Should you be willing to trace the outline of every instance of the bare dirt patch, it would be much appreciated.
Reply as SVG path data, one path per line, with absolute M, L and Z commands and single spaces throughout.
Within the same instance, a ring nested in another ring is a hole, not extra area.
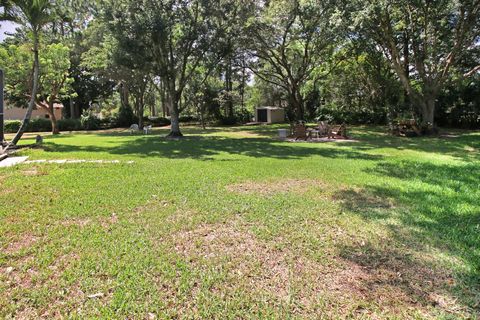
M 377 256 L 343 252 L 341 255 L 326 257 L 324 263 L 314 261 L 288 249 L 278 249 L 271 244 L 258 239 L 246 226 L 238 220 L 231 223 L 207 225 L 202 225 L 190 231 L 181 232 L 171 235 L 175 252 L 183 257 L 193 266 L 201 270 L 210 266 L 221 266 L 227 273 L 227 281 L 214 286 L 211 290 L 224 296 L 229 290 L 238 289 L 255 294 L 267 294 L 281 304 L 293 302 L 297 305 L 294 312 L 302 316 L 312 316 L 321 311 L 325 314 L 324 301 L 334 305 L 332 316 L 340 314 L 356 314 L 368 317 L 375 317 L 382 314 L 396 315 L 399 311 L 411 317 L 416 311 L 430 318 L 432 308 L 447 309 L 438 303 L 438 297 L 451 303 L 455 300 L 443 288 L 452 278 L 448 275 L 430 268 L 417 261 L 411 261 L 408 256 L 399 252 L 377 252 Z M 461 310 L 461 306 L 457 305 L 448 307 L 448 312 Z M 351 310 L 352 306 L 363 305 L 357 310 Z
M 91 224 L 92 222 L 92 220 L 88 218 L 73 218 L 71 219 L 67 219 L 60 222 L 60 224 L 64 227 L 69 227 L 76 226 L 82 228 L 83 228 Z
M 47 172 L 43 171 L 40 169 L 36 167 L 34 167 L 24 170 L 21 171 L 22 175 L 31 177 L 36 176 L 40 176 L 47 175 Z
M 26 308 L 22 307 L 15 311 L 14 318 L 17 319 L 63 319 L 68 311 L 64 308 L 72 308 L 72 306 L 80 307 L 85 300 L 85 294 L 80 290 L 78 285 L 65 285 L 61 278 L 66 270 L 73 267 L 80 260 L 80 256 L 74 252 L 70 252 L 59 256 L 55 259 L 47 266 L 35 266 L 35 259 L 33 256 L 20 260 L 16 267 L 12 268 L 10 272 L 5 275 L 4 280 L 6 290 L 5 293 L 7 299 L 12 299 L 27 295 L 31 292 L 47 290 L 49 293 L 47 300 L 48 302 L 34 308 Z
M 100 226 L 105 229 L 110 229 L 114 225 L 119 222 L 119 218 L 116 213 L 112 213 L 110 216 L 95 218 L 73 218 L 67 219 L 60 221 L 60 225 L 64 227 L 77 227 L 81 229 L 91 226 Z
M 109 217 L 104 217 L 100 219 L 100 225 L 105 229 L 109 229 L 114 225 L 118 223 L 119 219 L 118 215 L 116 213 L 112 213 Z
M 149 200 L 144 204 L 135 208 L 133 211 L 135 214 L 139 215 L 150 210 L 158 208 L 166 208 L 172 205 L 172 203 L 166 200 L 161 199 L 156 195 L 152 195 L 152 199 Z
M 0 195 L 6 195 L 10 194 L 14 192 L 14 189 L 6 188 L 2 187 L 2 189 L 0 189 Z M 1 180 L 0 182 L 1 184 Z
M 34 245 L 34 244 L 40 239 L 30 234 L 24 234 L 22 237 L 14 241 L 10 242 L 5 250 L 5 253 L 10 254 L 15 254 L 22 250 L 26 249 Z
M 60 275 L 63 272 L 69 267 L 80 260 L 80 256 L 74 252 L 71 252 L 60 256 L 56 258 L 53 262 L 48 268 L 49 269 L 53 271 L 52 278 L 57 279 Z
M 38 275 L 38 273 L 35 269 L 31 268 L 25 271 L 19 271 L 15 269 L 10 273 L 7 276 L 7 278 L 6 285 L 10 287 L 18 289 L 18 288 L 25 289 L 31 289 L 34 287 L 34 283 L 35 279 Z
M 257 194 L 267 196 L 271 196 L 276 194 L 287 193 L 291 192 L 300 194 L 307 192 L 310 188 L 317 187 L 324 187 L 325 185 L 323 182 L 315 180 L 309 179 L 286 179 L 282 180 L 269 182 L 263 182 L 249 181 L 241 183 L 230 185 L 225 188 L 230 192 L 241 194 Z

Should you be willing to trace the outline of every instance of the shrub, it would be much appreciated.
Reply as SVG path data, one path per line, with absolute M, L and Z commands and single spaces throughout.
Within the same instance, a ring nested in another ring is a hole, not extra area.
M 246 123 L 250 122 L 253 116 L 253 114 L 247 110 L 236 110 L 233 116 L 229 117 L 221 116 L 218 122 L 221 125 L 227 125 L 225 126 L 240 124 Z
M 219 124 L 222 125 L 226 125 L 226 126 L 230 125 L 234 125 L 238 123 L 238 121 L 237 117 L 233 116 L 229 117 L 221 117 L 220 121 L 219 119 Z
M 106 117 L 101 119 L 100 120 L 100 125 L 102 129 L 108 129 L 115 128 L 117 125 L 117 119 L 114 117 Z
M 344 122 L 348 124 L 387 124 L 386 111 L 376 112 L 375 110 L 363 109 L 360 108 L 356 109 L 351 109 L 335 107 L 322 107 L 318 112 L 318 116 L 315 120 L 327 121 L 331 123 L 335 123 L 339 124 Z
M 124 106 L 122 105 L 119 110 L 116 116 L 116 126 L 121 127 L 129 127 L 133 124 L 138 123 L 138 119 L 134 114 L 132 108 L 129 106 Z
M 180 116 L 179 118 L 179 122 L 183 123 L 192 122 L 197 122 L 200 120 L 197 117 L 189 115 L 185 116 Z
M 51 122 L 49 119 L 40 118 L 36 118 L 30 120 L 27 127 L 27 132 L 47 132 L 52 131 L 52 127 Z
M 52 128 L 50 120 L 41 118 L 35 118 L 30 120 L 26 129 L 26 132 L 47 132 L 52 130 Z M 16 133 L 20 127 L 22 123 L 22 121 L 18 120 L 6 120 L 4 126 L 6 134 L 7 133 Z
M 100 120 L 95 116 L 91 110 L 85 110 L 82 115 L 80 120 L 82 125 L 83 129 L 88 130 L 96 130 L 100 129 Z
M 252 121 L 253 116 L 254 117 L 253 113 L 246 109 L 240 109 L 242 110 L 238 110 L 235 114 L 238 123 L 240 123 L 244 124 Z
M 161 117 L 150 117 L 145 120 L 145 124 L 147 124 L 151 125 L 155 127 L 159 127 L 166 126 L 170 125 L 171 123 L 170 119 L 165 118 Z
M 82 130 L 82 124 L 80 120 L 78 119 L 62 119 L 57 121 L 57 125 L 60 131 L 75 131 Z
M 22 123 L 20 120 L 6 120 L 4 124 L 4 129 L 5 133 L 16 133 L 20 127 Z

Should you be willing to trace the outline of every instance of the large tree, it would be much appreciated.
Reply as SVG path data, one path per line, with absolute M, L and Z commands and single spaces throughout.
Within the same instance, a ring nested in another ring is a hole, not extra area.
M 480 26 L 480 0 L 440 0 L 436 1 L 424 0 L 371 0 L 358 2 L 359 8 L 356 15 L 355 32 L 362 31 L 365 36 L 375 40 L 379 48 L 387 58 L 392 68 L 396 73 L 408 95 L 411 101 L 418 110 L 424 124 L 431 127 L 434 123 L 435 107 L 437 99 L 449 77 L 451 69 L 466 55 L 478 45 Z
M 39 65 L 42 71 L 38 79 L 37 89 L 33 97 L 31 90 L 34 79 L 31 71 L 32 59 L 29 44 L 18 45 L 10 45 L 0 48 L 0 66 L 5 70 L 8 81 L 6 88 L 7 98 L 10 103 L 23 107 L 34 98 L 36 108 L 44 109 L 48 113 L 52 126 L 52 134 L 59 134 L 56 117 L 53 106 L 72 95 L 71 84 L 73 80 L 69 75 L 70 62 L 69 57 L 69 48 L 61 44 L 54 44 L 42 46 L 42 50 L 39 55 Z
M 89 43 L 88 48 L 81 56 L 82 61 L 80 65 L 85 68 L 85 72 L 98 79 L 103 79 L 104 82 L 112 81 L 116 83 L 120 94 L 120 100 L 121 104 L 118 118 L 125 111 L 130 112 L 132 108 L 131 102 L 138 117 L 138 126 L 143 129 L 143 119 L 145 100 L 151 81 L 152 65 L 150 57 L 141 46 L 142 40 L 131 39 L 120 32 L 115 32 L 115 37 L 108 27 L 100 21 L 97 21 L 88 27 L 84 41 Z M 118 124 L 122 126 L 130 126 L 132 122 L 131 116 L 124 119 L 119 119 Z
M 287 95 L 289 108 L 296 116 L 297 120 L 303 120 L 305 111 L 304 102 L 304 86 L 314 73 L 332 54 L 335 47 L 335 40 L 339 34 L 338 26 L 339 20 L 337 13 L 338 8 L 335 1 L 297 0 L 276 0 L 263 3 L 257 2 L 257 13 L 251 20 L 247 28 L 251 41 L 245 42 L 251 53 L 252 70 L 256 76 L 267 82 L 284 89 Z
M 216 28 L 211 27 L 210 19 L 215 3 L 211 1 L 191 0 L 124 0 L 120 1 L 111 1 L 107 11 L 107 20 L 115 37 L 122 43 L 130 43 L 130 49 L 143 54 L 144 59 L 152 61 L 151 69 L 153 74 L 161 79 L 166 93 L 166 100 L 170 113 L 172 126 L 169 136 L 181 136 L 179 121 L 182 97 L 185 88 L 195 72 L 201 67 L 208 66 L 209 70 L 205 73 L 206 78 L 214 65 L 206 62 L 213 57 L 212 50 L 214 46 Z
M 36 102 L 35 100 L 39 84 L 40 67 L 39 56 L 39 39 L 42 28 L 44 26 L 52 19 L 51 10 L 52 0 L 2 0 L 1 5 L 3 9 L 2 19 L 13 21 L 22 25 L 28 29 L 31 33 L 33 52 L 33 77 L 31 95 L 23 122 L 14 138 L 9 145 L 16 145 L 23 135 L 28 125 Z
M 54 106 L 64 101 L 73 96 L 73 93 L 71 85 L 73 82 L 73 78 L 71 78 L 69 73 L 70 65 L 70 49 L 62 44 L 50 44 L 40 53 L 40 65 L 42 68 L 42 74 L 40 75 L 39 88 L 36 102 L 37 108 L 42 108 L 48 113 L 52 126 L 52 133 L 57 134 L 60 132 L 57 123 L 57 119 L 54 110 Z

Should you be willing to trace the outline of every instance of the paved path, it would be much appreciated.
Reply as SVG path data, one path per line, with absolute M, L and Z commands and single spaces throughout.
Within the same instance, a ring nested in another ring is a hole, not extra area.
M 68 160 L 64 159 L 60 160 L 33 160 L 27 161 L 28 157 L 10 157 L 0 162 L 0 167 L 11 167 L 20 164 L 76 164 L 80 164 L 84 163 L 89 164 L 119 164 L 122 162 L 118 160 Z M 133 164 L 135 161 L 127 161 L 126 164 Z
M 104 164 L 119 164 L 122 162 L 118 160 L 68 160 L 62 159 L 64 160 L 36 160 L 26 161 L 25 164 L 79 164 L 83 163 Z M 135 162 L 133 161 L 127 161 L 126 164 L 132 164 Z
M 0 167 L 9 167 L 17 165 L 25 162 L 26 160 L 27 162 L 28 157 L 9 157 L 1 161 L 0 162 Z

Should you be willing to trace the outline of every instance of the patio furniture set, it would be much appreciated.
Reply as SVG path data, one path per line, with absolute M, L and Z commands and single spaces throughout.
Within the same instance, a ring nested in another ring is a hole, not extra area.
M 317 139 L 325 138 L 330 139 L 347 139 L 347 127 L 345 123 L 338 125 L 331 125 L 324 121 L 320 121 L 317 125 L 318 126 L 310 127 L 305 124 L 301 122 L 296 124 L 291 124 L 291 136 L 296 140 L 307 140 L 316 138 Z

